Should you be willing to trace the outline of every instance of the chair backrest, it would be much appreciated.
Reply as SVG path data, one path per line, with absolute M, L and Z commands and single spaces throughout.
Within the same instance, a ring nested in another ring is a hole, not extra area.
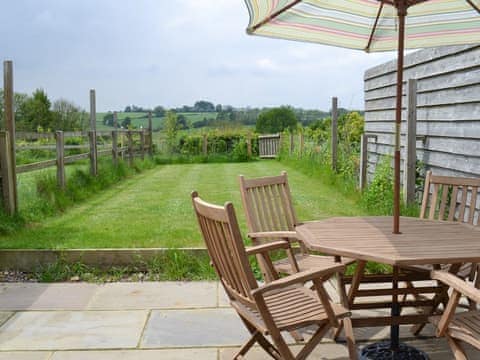
M 283 171 L 280 176 L 274 176 L 251 179 L 247 179 L 242 175 L 239 176 L 241 195 L 243 204 L 246 214 L 247 225 L 250 232 L 277 231 L 294 231 L 295 226 L 298 222 L 292 203 L 292 200 L 287 177 L 287 173 Z
M 251 291 L 258 287 L 248 260 L 233 206 L 230 202 L 226 203 L 223 207 L 210 204 L 200 199 L 196 192 L 192 192 L 193 205 L 206 246 L 214 267 L 229 297 L 239 301 L 246 305 L 255 306 Z
M 477 207 L 477 202 L 478 192 L 480 185 L 480 179 L 470 178 L 439 176 L 434 176 L 430 170 L 426 175 L 420 218 L 465 222 L 473 225 L 479 223 L 479 211 Z

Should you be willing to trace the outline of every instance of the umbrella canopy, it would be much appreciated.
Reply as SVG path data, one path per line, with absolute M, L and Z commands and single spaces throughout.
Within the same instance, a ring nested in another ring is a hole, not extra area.
M 409 49 L 459 44 L 480 43 L 480 0 L 406 0 L 402 1 L 382 0 L 246 0 L 250 16 L 250 21 L 246 32 L 257 35 L 324 44 L 368 51 L 387 51 L 396 50 L 398 46 L 398 7 L 408 10 L 408 17 L 406 21 L 405 48 Z
M 256 35 L 324 44 L 367 51 L 385 51 L 398 50 L 397 73 L 397 88 L 395 142 L 395 153 L 394 216 L 393 233 L 399 233 L 400 197 L 400 126 L 401 122 L 404 49 L 480 43 L 480 0 L 245 0 L 250 16 L 250 20 L 247 33 Z

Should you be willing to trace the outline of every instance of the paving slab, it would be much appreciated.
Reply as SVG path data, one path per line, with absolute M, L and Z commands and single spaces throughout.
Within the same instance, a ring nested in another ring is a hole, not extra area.
M 119 309 L 123 310 L 138 309 L 190 308 L 211 308 L 217 306 L 217 282 L 143 282 L 139 283 L 112 283 L 99 286 L 98 290 L 87 308 L 92 309 L 112 310 Z
M 88 349 L 101 349 L 136 348 L 148 315 L 148 311 L 79 311 L 75 312 L 61 311 L 38 312 L 37 311 L 17 313 L 4 324 L 0 330 L 0 350 L 10 351 L 15 350 L 53 350 Z
M 345 345 L 339 344 L 321 344 L 315 348 L 311 354 L 308 358 L 308 360 L 322 360 L 326 359 L 333 360 L 349 360 L 348 351 Z M 245 357 L 245 360 L 264 360 L 270 358 L 262 348 L 258 347 L 254 347 L 249 351 Z M 220 349 L 220 360 L 228 360 L 232 359 L 234 355 L 238 352 L 239 348 L 231 348 L 227 349 Z M 302 349 L 302 346 L 294 345 L 289 347 L 295 355 Z
M 225 291 L 222 285 L 220 283 L 218 286 L 218 306 L 221 307 L 230 307 L 230 303 Z
M 157 360 L 161 359 L 168 360 L 217 360 L 218 349 L 213 348 L 207 349 L 176 349 L 154 350 L 129 350 L 107 351 L 78 351 L 56 352 L 53 355 L 50 360 Z
M 51 354 L 50 352 L 38 352 L 34 351 L 36 352 L 0 352 L 0 360 L 50 360 Z
M 446 342 L 442 339 L 423 339 L 421 340 L 409 341 L 407 343 L 424 351 L 430 356 L 430 360 L 451 360 L 453 357 L 451 352 Z M 308 358 L 310 360 L 349 360 L 348 351 L 345 345 L 330 343 L 322 343 L 316 347 Z M 256 346 L 248 352 L 245 358 L 247 360 L 262 360 L 268 358 L 268 356 L 260 347 Z M 234 354 L 240 349 L 238 348 L 220 349 L 220 359 L 225 360 L 233 358 Z M 294 345 L 289 347 L 295 355 L 301 350 L 302 346 Z M 475 350 L 468 346 L 467 353 L 472 357 L 470 358 L 475 359 Z M 359 350 L 364 346 L 368 344 L 361 342 L 358 346 Z
M 9 318 L 13 316 L 14 312 L 0 311 L 0 326 L 4 324 Z
M 0 286 L 0 310 L 84 310 L 97 290 L 98 286 L 94 284 L 80 283 L 39 284 L 37 283 L 2 283 Z
M 248 339 L 249 335 L 243 324 L 237 314 L 231 309 L 219 308 L 215 309 L 152 311 L 151 315 L 145 330 L 141 345 L 142 348 L 163 347 L 181 347 L 231 346 L 240 345 Z

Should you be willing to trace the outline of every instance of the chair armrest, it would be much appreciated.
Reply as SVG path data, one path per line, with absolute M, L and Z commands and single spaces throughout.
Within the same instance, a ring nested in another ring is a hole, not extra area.
M 246 250 L 247 255 L 254 255 L 256 254 L 268 252 L 273 250 L 284 249 L 289 249 L 290 247 L 289 243 L 287 241 L 281 240 L 280 241 L 276 241 L 263 244 L 251 247 L 247 247 Z
M 273 238 L 298 239 L 297 238 L 297 233 L 294 231 L 268 231 L 264 232 L 251 232 L 247 234 L 248 237 L 252 239 Z
M 333 273 L 342 273 L 346 270 L 344 265 L 336 265 L 338 266 L 333 266 L 327 269 L 314 269 L 300 272 L 268 283 L 252 291 L 252 295 L 261 294 L 282 288 L 290 286 L 296 284 L 303 284 L 308 281 L 315 279 L 326 277 L 330 277 Z
M 468 283 L 454 275 L 445 271 L 435 270 L 431 272 L 431 278 L 442 282 L 448 285 L 457 291 L 478 303 L 480 303 L 480 290 L 476 288 L 472 285 Z

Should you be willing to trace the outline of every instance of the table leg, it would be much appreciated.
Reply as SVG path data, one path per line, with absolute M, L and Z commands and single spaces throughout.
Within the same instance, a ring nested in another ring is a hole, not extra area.
M 358 260 L 357 262 L 357 266 L 354 273 L 349 291 L 348 296 L 348 300 L 349 306 L 350 308 L 353 304 L 355 299 L 356 292 L 358 291 L 361 281 L 362 277 L 363 277 L 366 264 L 366 261 Z
M 395 290 L 398 290 L 398 281 L 399 269 L 397 266 L 393 266 L 393 271 L 392 288 L 394 292 L 392 296 L 392 300 L 391 315 L 392 319 L 397 318 L 400 314 L 401 311 L 399 302 L 398 301 L 398 295 Z M 397 351 L 399 347 L 399 324 L 391 324 L 391 351 Z
M 391 327 L 390 341 L 371 344 L 363 348 L 360 355 L 360 359 L 365 360 L 395 360 L 400 359 L 417 360 L 429 360 L 428 356 L 422 351 L 416 349 L 399 341 L 399 324 L 394 321 L 400 316 L 401 310 L 398 300 L 398 294 L 396 291 L 398 288 L 399 268 L 396 266 L 393 267 L 392 288 L 393 292 L 392 296 L 391 317 L 392 322 Z

